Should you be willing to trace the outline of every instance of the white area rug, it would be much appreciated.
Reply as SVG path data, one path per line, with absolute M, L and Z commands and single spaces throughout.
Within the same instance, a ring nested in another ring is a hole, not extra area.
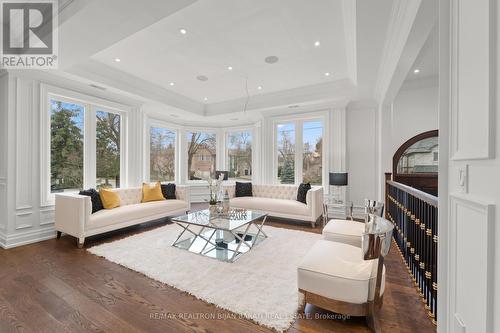
M 116 241 L 92 247 L 88 251 L 143 274 L 149 277 L 189 293 L 196 297 L 278 331 L 287 330 L 295 319 L 300 302 L 297 287 L 297 267 L 303 257 L 321 235 L 312 233 L 271 227 L 263 227 L 269 237 L 233 263 L 227 263 L 188 252 L 171 246 L 180 230 L 176 224 L 163 227 Z

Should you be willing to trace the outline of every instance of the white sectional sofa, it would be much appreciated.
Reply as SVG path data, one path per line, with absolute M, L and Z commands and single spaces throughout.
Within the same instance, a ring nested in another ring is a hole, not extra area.
M 323 202 L 323 187 L 319 186 L 313 186 L 307 193 L 305 204 L 296 200 L 297 196 L 298 185 L 252 185 L 253 196 L 249 197 L 235 197 L 235 185 L 223 185 L 223 191 L 227 190 L 230 198 L 230 207 L 264 211 L 270 216 L 296 220 L 309 221 L 314 228 L 318 219 L 322 216 Z
M 141 203 L 142 197 L 142 187 L 131 188 L 113 189 L 119 195 L 121 203 L 120 207 L 109 209 L 104 209 L 92 214 L 92 206 L 90 197 L 77 194 L 56 194 L 55 213 L 55 229 L 58 233 L 58 238 L 61 232 L 71 235 L 78 238 L 78 246 L 82 247 L 86 237 L 162 218 L 184 214 L 190 209 L 189 187 L 176 185 L 176 199 Z

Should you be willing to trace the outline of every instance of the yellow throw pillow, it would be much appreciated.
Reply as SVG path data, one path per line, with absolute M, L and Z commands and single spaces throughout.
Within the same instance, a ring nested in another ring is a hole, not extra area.
M 99 192 L 100 197 L 102 202 L 105 209 L 110 209 L 115 208 L 120 206 L 120 199 L 119 195 L 115 192 L 109 189 L 101 189 Z
M 153 201 L 158 201 L 165 200 L 161 190 L 161 184 L 162 183 L 158 182 L 153 185 L 151 185 L 147 183 L 143 183 L 142 194 L 142 201 L 143 203 Z

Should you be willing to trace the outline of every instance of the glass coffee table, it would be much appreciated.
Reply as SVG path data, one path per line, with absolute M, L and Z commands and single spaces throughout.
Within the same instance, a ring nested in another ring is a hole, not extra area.
M 182 228 L 178 237 L 172 244 L 172 246 L 205 256 L 227 262 L 233 262 L 245 253 L 249 251 L 256 245 L 263 241 L 268 236 L 263 232 L 263 227 L 266 221 L 267 213 L 256 211 L 240 209 L 230 209 L 229 213 L 220 214 L 207 209 L 172 218 L 172 221 Z

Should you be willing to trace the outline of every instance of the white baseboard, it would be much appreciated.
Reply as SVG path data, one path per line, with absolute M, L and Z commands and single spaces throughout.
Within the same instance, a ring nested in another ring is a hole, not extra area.
M 6 235 L 0 231 L 0 247 L 7 249 L 29 244 L 45 240 L 51 239 L 56 237 L 56 233 L 53 225 L 42 229 L 32 230 L 27 231 L 10 235 Z

